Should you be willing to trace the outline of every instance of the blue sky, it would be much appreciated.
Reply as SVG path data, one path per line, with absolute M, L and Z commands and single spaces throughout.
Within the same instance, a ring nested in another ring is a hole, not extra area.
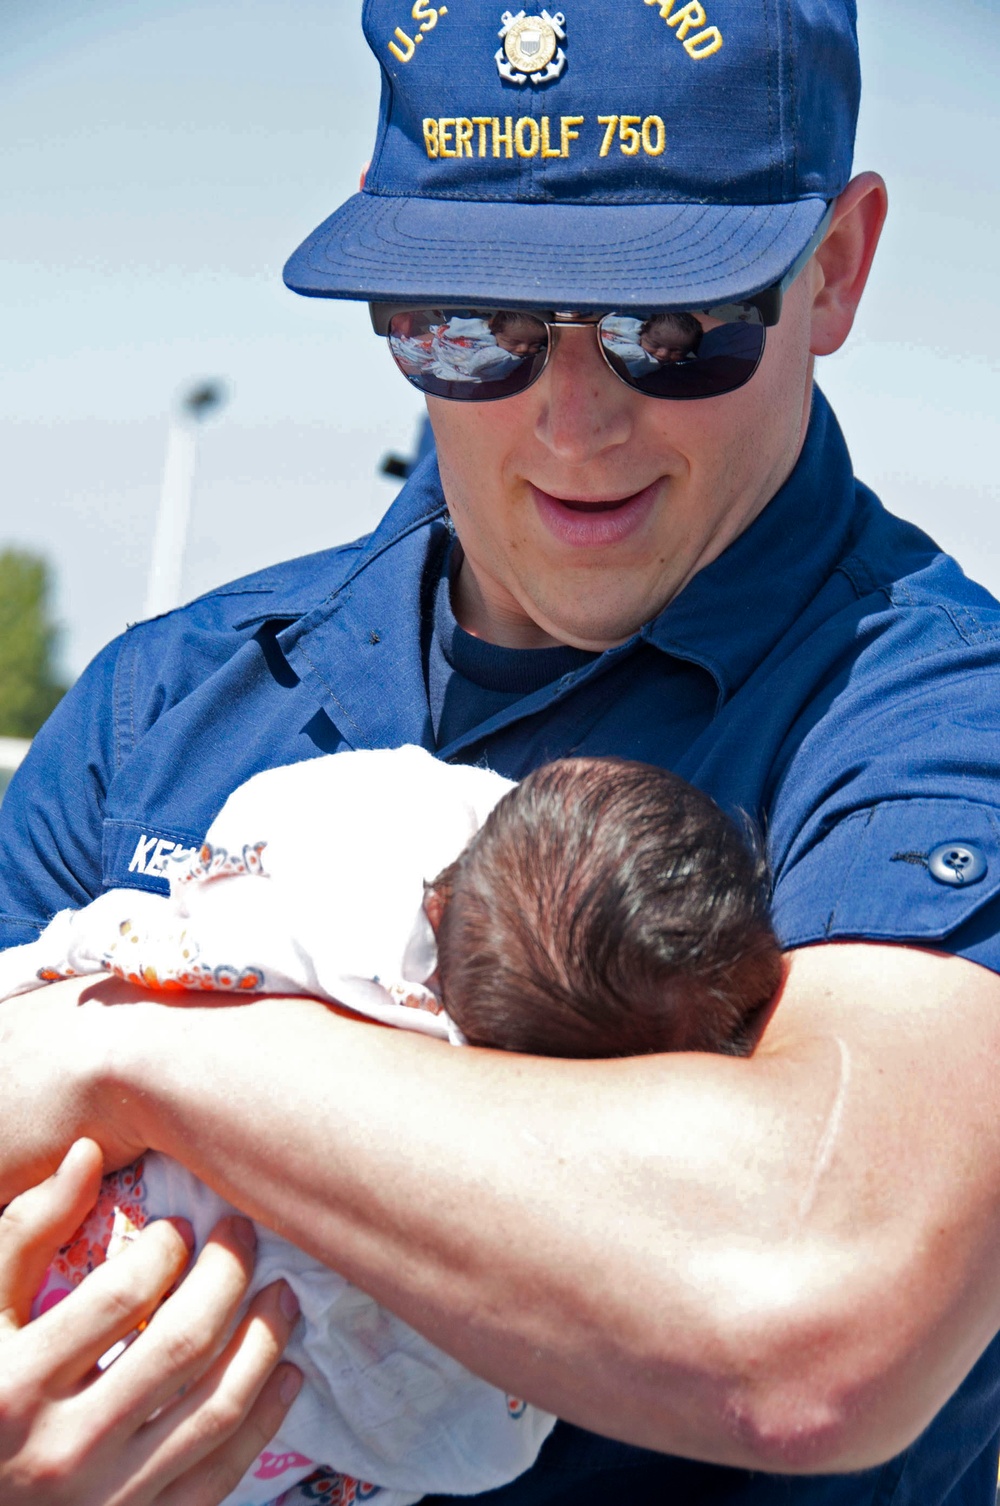
M 189 596 L 280 556 L 322 547 L 368 529 L 394 495 L 375 467 L 385 448 L 407 448 L 416 426 L 420 400 L 395 373 L 361 306 L 295 298 L 281 287 L 280 268 L 293 246 L 354 188 L 374 131 L 378 78 L 351 0 L 127 0 L 5 0 L 0 9 L 0 455 L 0 541 L 43 550 L 55 565 L 66 667 L 76 673 L 101 643 L 141 613 L 170 405 L 189 380 L 217 374 L 231 383 L 232 401 L 205 429 L 184 585 Z M 1000 5 L 991 0 L 861 0 L 860 30 L 866 84 L 856 164 L 884 172 L 893 198 L 889 227 L 855 334 L 845 352 L 820 363 L 820 379 L 841 417 L 859 472 L 894 510 L 918 521 L 1000 594 L 1000 496 L 995 457 L 1000 446 L 1000 172 Z M 359 355 L 349 375 L 337 366 L 346 339 Z

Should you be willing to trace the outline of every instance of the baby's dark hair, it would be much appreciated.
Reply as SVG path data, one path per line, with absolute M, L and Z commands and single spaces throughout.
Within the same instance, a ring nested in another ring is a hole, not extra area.
M 470 1043 L 538 1055 L 591 1058 L 692 1050 L 748 1054 L 784 975 L 781 954 L 769 919 L 767 866 L 751 831 L 741 832 L 708 796 L 665 769 L 614 758 L 574 758 L 543 765 L 503 797 L 461 855 L 432 885 L 443 903 L 438 933 L 438 970 L 443 1004 Z
M 664 311 L 653 314 L 644 320 L 639 331 L 640 336 L 648 333 L 659 325 L 669 323 L 676 332 L 698 341 L 705 332 L 696 316 L 687 312 Z
M 516 310 L 499 310 L 493 314 L 489 321 L 489 329 L 494 335 L 502 333 L 512 326 L 527 322 L 538 325 L 540 331 L 544 328 L 539 321 L 529 311 Z

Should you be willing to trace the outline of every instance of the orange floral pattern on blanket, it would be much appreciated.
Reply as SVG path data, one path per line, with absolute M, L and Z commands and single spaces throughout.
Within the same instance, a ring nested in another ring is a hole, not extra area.
M 211 964 L 200 958 L 198 944 L 182 930 L 176 939 L 176 947 L 170 950 L 166 961 L 155 962 L 134 957 L 125 959 L 129 949 L 125 942 L 138 943 L 141 952 L 143 938 L 126 919 L 120 928 L 123 941 L 121 954 L 117 956 L 118 942 L 104 959 L 109 970 L 131 983 L 157 991 L 189 991 L 260 992 L 266 987 L 265 972 L 258 964 L 235 966 L 227 962 Z M 172 891 L 194 882 L 202 884 L 233 876 L 266 877 L 262 859 L 266 840 L 243 845 L 239 854 L 206 842 L 197 849 L 172 856 L 173 870 L 170 877 Z

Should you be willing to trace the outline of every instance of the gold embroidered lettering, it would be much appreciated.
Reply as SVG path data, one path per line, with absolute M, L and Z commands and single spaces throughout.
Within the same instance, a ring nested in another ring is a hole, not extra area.
M 473 117 L 473 125 L 479 127 L 478 154 L 481 158 L 486 156 L 486 130 L 491 124 L 495 126 L 496 122 L 494 118 L 488 117 Z
M 598 154 L 605 158 L 611 151 L 617 135 L 619 151 L 626 156 L 636 156 L 641 151 L 650 156 L 662 155 L 666 147 L 666 132 L 663 118 L 657 115 L 651 115 L 644 118 L 637 115 L 598 115 L 598 123 L 605 127 L 604 137 Z
M 678 39 L 683 41 L 687 34 L 696 27 L 704 27 L 707 18 L 706 14 L 699 0 L 690 0 L 683 7 L 669 18 L 667 23 L 671 28 L 675 28 Z
M 388 49 L 400 62 L 407 63 L 413 57 L 415 50 L 414 42 L 398 25 L 395 30 L 395 36 L 406 50 L 402 52 L 393 40 L 388 43 Z
M 640 132 L 636 128 L 640 123 L 641 117 L 637 115 L 622 115 L 619 120 L 619 136 L 621 144 L 621 153 L 631 156 L 638 154 L 641 142 Z
M 674 10 L 675 0 L 645 0 L 646 5 L 657 5 L 659 16 L 673 29 L 690 57 L 697 60 L 711 56 L 723 47 L 723 37 L 719 27 L 708 25 L 706 12 L 701 0 L 687 0 Z M 696 35 L 688 36 L 691 31 L 696 31 Z
M 456 156 L 466 156 L 470 158 L 473 154 L 471 144 L 471 140 L 473 132 L 473 122 L 467 118 L 459 118 L 456 125 Z
M 547 115 L 542 117 L 540 122 L 541 130 L 541 145 L 540 154 L 542 158 L 557 158 L 563 155 L 562 151 L 558 148 L 552 148 L 550 144 L 550 120 Z
M 599 125 L 604 125 L 606 128 L 599 154 L 601 158 L 607 157 L 618 125 L 618 115 L 600 115 L 597 117 Z
M 717 26 L 712 26 L 685 41 L 683 45 L 689 56 L 697 60 L 711 56 L 723 46 L 723 37 Z
M 438 158 L 440 154 L 440 148 L 438 122 L 436 118 L 424 118 L 422 124 L 426 151 L 429 158 Z
M 420 31 L 425 33 L 433 29 L 438 20 L 438 11 L 430 5 L 429 0 L 415 0 L 410 14 L 414 20 L 421 22 Z
M 515 148 L 518 155 L 523 158 L 530 158 L 538 154 L 540 132 L 538 124 L 532 117 L 523 117 L 518 119 L 515 129 Z M 525 144 L 525 128 L 528 128 L 528 133 L 530 137 L 530 147 Z
M 641 137 L 643 151 L 649 156 L 659 156 L 665 151 L 665 127 L 663 119 L 657 115 L 646 116 L 642 124 Z
M 513 140 L 512 117 L 507 116 L 505 120 L 505 129 L 502 133 L 499 128 L 499 119 L 494 117 L 492 121 L 492 154 L 495 159 L 501 156 L 500 145 L 504 145 L 506 158 L 511 160 L 513 153 Z
M 459 156 L 459 152 L 450 148 L 448 140 L 448 132 L 457 126 L 457 120 L 453 118 L 439 118 L 438 124 L 439 128 L 439 153 L 442 158 L 453 158 Z
M 579 131 L 573 128 L 584 123 L 584 117 L 574 116 L 561 116 L 560 121 L 560 156 L 569 157 L 570 142 L 579 139 Z

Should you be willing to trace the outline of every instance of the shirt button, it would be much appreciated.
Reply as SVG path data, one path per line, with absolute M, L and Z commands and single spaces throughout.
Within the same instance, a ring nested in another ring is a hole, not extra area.
M 928 855 L 928 867 L 933 878 L 941 884 L 959 887 L 974 884 L 984 877 L 988 868 L 987 860 L 982 851 L 976 844 L 958 841 L 953 841 L 938 846 Z

